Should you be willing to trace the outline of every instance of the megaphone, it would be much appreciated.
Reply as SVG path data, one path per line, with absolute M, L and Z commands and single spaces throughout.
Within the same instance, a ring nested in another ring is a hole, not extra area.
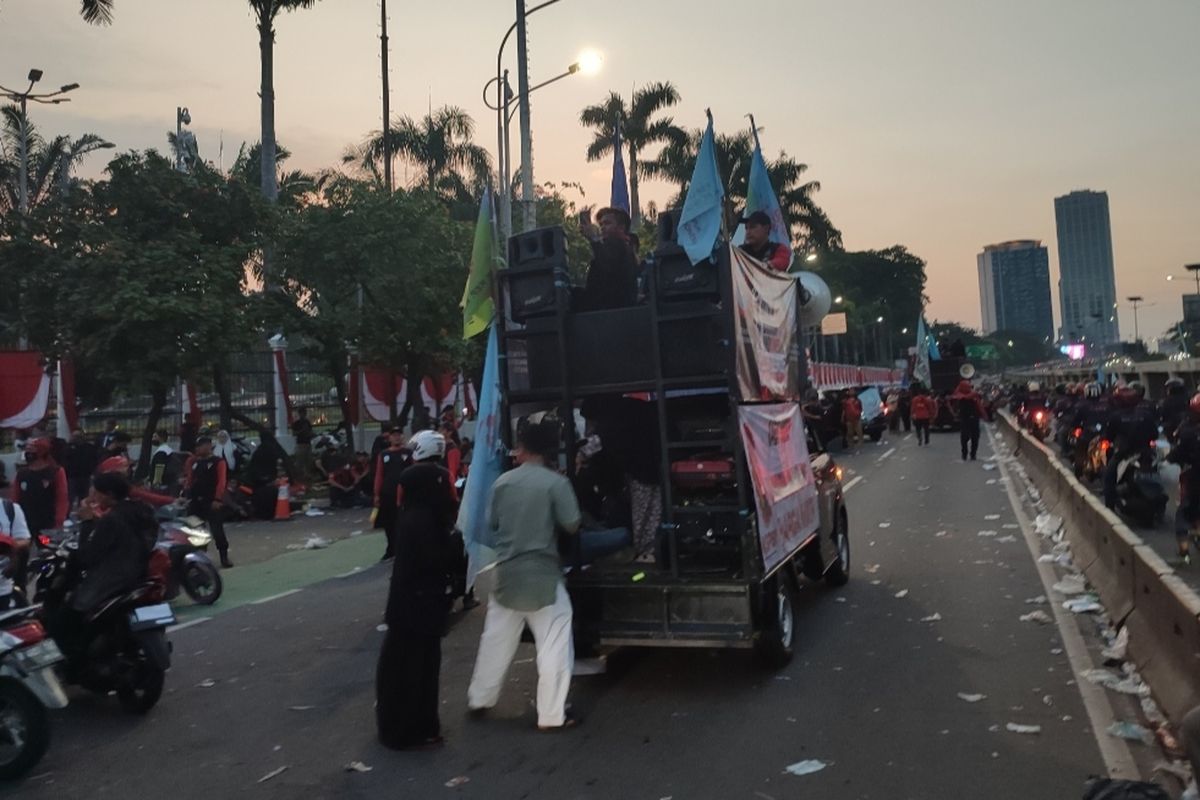
M 972 380 L 976 374 L 976 369 L 971 363 L 964 363 L 960 368 L 959 373 L 961 377 L 966 380 Z
M 819 325 L 821 321 L 829 312 L 832 306 L 832 297 L 830 289 L 823 279 L 813 272 L 807 271 L 800 271 L 795 274 L 807 297 L 802 303 L 800 310 L 800 321 L 803 326 L 810 327 Z

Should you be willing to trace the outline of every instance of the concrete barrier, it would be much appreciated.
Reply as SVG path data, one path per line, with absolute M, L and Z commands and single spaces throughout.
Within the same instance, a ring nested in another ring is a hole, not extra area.
M 1123 622 L 1129 631 L 1129 655 L 1167 715 L 1177 721 L 1192 708 L 1200 705 L 1200 596 L 1175 575 L 1175 571 L 1077 479 L 1052 450 L 1018 428 L 1010 415 L 1000 414 L 996 429 L 1021 463 L 1051 512 L 1063 518 L 1074 561 L 1096 590 L 1114 622 Z

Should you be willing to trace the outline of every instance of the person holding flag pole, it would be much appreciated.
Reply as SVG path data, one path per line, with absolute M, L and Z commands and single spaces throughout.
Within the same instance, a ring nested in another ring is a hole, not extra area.
M 746 206 L 739 225 L 732 238 L 732 243 L 754 258 L 781 272 L 789 271 L 794 258 L 789 230 L 770 180 L 753 115 L 749 117 L 755 145 L 748 180 Z

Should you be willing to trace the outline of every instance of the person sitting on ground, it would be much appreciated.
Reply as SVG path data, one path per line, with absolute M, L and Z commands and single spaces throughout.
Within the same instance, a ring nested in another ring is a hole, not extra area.
M 329 478 L 330 488 L 330 508 L 345 508 L 345 509 L 370 505 L 370 499 L 366 491 L 366 481 L 369 471 L 366 453 L 358 453 L 353 462 L 346 464 L 332 473 Z
M 792 255 L 788 246 L 770 240 L 772 225 L 769 215 L 762 210 L 753 212 L 741 220 L 745 231 L 745 241 L 739 248 L 751 257 L 763 262 L 777 271 L 786 272 L 791 263 Z

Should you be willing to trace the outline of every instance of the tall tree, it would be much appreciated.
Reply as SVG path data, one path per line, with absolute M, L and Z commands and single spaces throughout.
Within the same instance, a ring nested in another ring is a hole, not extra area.
M 81 0 L 81 15 L 86 22 L 97 25 L 106 25 L 112 23 L 114 0 Z
M 635 230 L 639 227 L 641 218 L 639 179 L 648 173 L 642 159 L 646 149 L 658 144 L 683 143 L 686 139 L 686 133 L 675 124 L 672 117 L 658 117 L 659 113 L 677 104 L 680 99 L 677 89 L 670 82 L 657 82 L 635 90 L 628 105 L 618 93 L 613 92 L 601 103 L 584 108 L 579 116 L 581 124 L 595 129 L 595 137 L 587 149 L 587 161 L 596 161 L 613 152 L 615 131 L 620 127 L 622 140 L 628 151 L 628 172 L 632 225 Z
M 261 169 L 261 184 L 263 196 L 272 203 L 278 198 L 278 186 L 276 182 L 276 141 L 273 79 L 274 75 L 273 53 L 275 41 L 275 20 L 280 13 L 312 8 L 318 0 L 249 0 L 259 34 L 261 77 L 260 95 L 261 101 L 261 138 L 262 146 Z
M 463 109 L 455 106 L 443 106 L 417 120 L 406 115 L 396 118 L 388 132 L 391 154 L 414 167 L 417 172 L 408 187 L 428 190 L 451 202 L 466 202 L 477 201 L 483 187 L 488 184 L 491 174 L 491 161 L 486 149 L 472 142 L 476 123 Z M 343 157 L 343 163 L 353 165 L 366 175 L 381 174 L 385 151 L 383 131 L 373 131 L 362 145 L 350 149 Z
M 101 149 L 112 148 L 112 144 L 92 133 L 73 138 L 61 135 L 49 140 L 44 139 L 34 126 L 23 120 L 19 107 L 10 105 L 0 108 L 0 216 L 16 209 L 19 203 L 19 159 L 23 140 L 29 166 L 27 180 L 29 206 L 34 206 L 56 195 L 61 195 L 77 184 L 71 172 L 86 155 Z

